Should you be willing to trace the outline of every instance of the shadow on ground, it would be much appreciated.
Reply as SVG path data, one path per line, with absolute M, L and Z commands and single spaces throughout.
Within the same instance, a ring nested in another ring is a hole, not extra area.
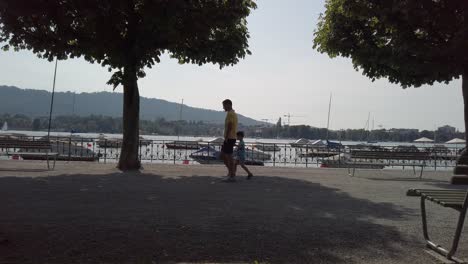
M 120 263 L 201 262 L 251 262 L 255 260 L 274 263 L 359 263 L 361 259 L 373 259 L 390 258 L 397 261 L 403 255 L 400 251 L 406 243 L 394 227 L 377 224 L 371 219 L 379 218 L 395 220 L 404 216 L 407 212 L 390 204 L 378 203 L 354 198 L 337 190 L 315 183 L 278 177 L 256 177 L 251 182 L 243 179 L 235 183 L 222 183 L 219 178 L 202 176 L 169 178 L 148 174 L 117 174 L 103 175 L 72 175 L 36 178 L 0 177 L 0 236 L 5 236 L 9 242 L 0 244 L 0 262 L 18 263 Z

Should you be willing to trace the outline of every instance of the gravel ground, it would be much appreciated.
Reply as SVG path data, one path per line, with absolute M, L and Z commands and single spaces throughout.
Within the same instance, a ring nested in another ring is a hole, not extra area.
M 416 179 L 411 170 L 358 170 L 355 177 L 348 177 L 346 169 L 308 169 L 253 167 L 254 179 L 247 180 L 241 175 L 235 183 L 220 182 L 226 171 L 222 166 L 146 165 L 140 173 L 122 173 L 115 169 L 113 164 L 70 162 L 59 162 L 55 171 L 48 172 L 43 161 L 0 161 L 0 263 L 148 263 L 209 262 L 320 263 L 439 263 L 424 250 L 418 198 L 405 196 L 408 188 L 457 188 L 448 184 L 451 173 L 446 171 L 425 172 L 422 180 Z M 429 220 L 433 238 L 446 246 L 454 234 L 456 212 L 436 205 L 428 204 Z M 467 237 L 464 231 L 457 256 L 468 260 Z

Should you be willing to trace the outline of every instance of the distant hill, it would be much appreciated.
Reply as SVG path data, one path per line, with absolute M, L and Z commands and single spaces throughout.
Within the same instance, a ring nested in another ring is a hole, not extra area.
M 54 96 L 54 116 L 61 115 L 72 115 L 73 113 L 80 116 L 99 115 L 115 117 L 121 117 L 122 113 L 123 97 L 122 93 L 112 92 L 81 93 L 63 92 L 56 92 Z M 48 117 L 51 97 L 51 93 L 43 90 L 26 89 L 22 89 L 12 86 L 0 86 L 0 113 L 23 114 L 31 117 L 44 116 Z M 141 97 L 140 104 L 140 118 L 143 120 L 153 120 L 159 118 L 164 118 L 167 120 L 179 120 L 180 104 L 158 99 Z M 225 113 L 221 111 L 217 111 L 191 107 L 184 104 L 183 109 L 182 119 L 188 121 L 201 121 L 209 123 L 224 123 Z M 247 126 L 263 123 L 239 114 L 239 122 Z

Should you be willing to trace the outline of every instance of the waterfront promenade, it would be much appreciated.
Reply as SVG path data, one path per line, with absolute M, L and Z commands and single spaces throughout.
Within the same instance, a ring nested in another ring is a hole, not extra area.
M 422 180 L 416 179 L 411 170 L 360 170 L 356 177 L 349 177 L 345 169 L 251 167 L 255 177 L 249 182 L 242 175 L 235 184 L 221 182 L 222 176 L 226 174 L 225 168 L 221 166 L 146 164 L 140 173 L 123 173 L 114 168 L 115 164 L 71 162 L 58 162 L 55 171 L 46 171 L 44 161 L 0 161 L 0 239 L 0 263 L 152 263 L 205 262 L 251 263 L 255 261 L 271 263 L 439 263 L 424 251 L 418 198 L 405 196 L 408 188 L 460 188 L 448 184 L 451 173 L 447 171 L 426 171 Z M 441 225 L 436 228 L 430 224 L 433 239 L 448 242 L 453 235 L 456 217 L 455 211 L 429 204 L 429 221 Z M 468 236 L 464 231 L 457 256 L 468 260 Z

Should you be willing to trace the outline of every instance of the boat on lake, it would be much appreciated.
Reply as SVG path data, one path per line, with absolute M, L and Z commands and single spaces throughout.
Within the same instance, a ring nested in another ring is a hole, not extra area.
M 102 134 L 101 134 L 96 142 L 97 145 L 101 148 L 119 148 L 122 146 L 123 140 L 124 139 L 118 138 L 111 138 L 107 137 Z M 153 140 L 149 140 L 145 139 L 141 136 L 139 138 L 139 145 L 142 146 L 146 146 L 151 144 Z
M 291 143 L 290 144 L 291 147 L 296 148 L 303 148 L 311 144 L 312 142 L 310 140 L 303 138 L 301 138 Z
M 252 146 L 253 147 L 259 150 L 266 152 L 277 152 L 281 150 L 280 146 L 277 144 L 268 143 L 256 142 L 257 143 L 253 143 Z
M 298 154 L 298 150 L 296 150 L 297 155 L 301 158 L 324 158 L 333 156 L 338 155 L 342 152 L 343 147 L 341 143 L 334 142 L 326 140 L 316 140 L 307 145 L 305 149 L 305 151 L 302 147 Z
M 224 138 L 220 137 L 213 139 L 206 142 L 204 142 L 201 140 L 199 140 L 199 144 L 200 146 L 204 146 L 221 147 L 222 146 L 224 142 Z
M 189 155 L 190 158 L 201 164 L 222 164 L 224 163 L 220 156 L 222 152 L 210 146 L 205 146 Z M 271 159 L 271 155 L 267 153 L 257 150 L 246 148 L 246 156 L 245 165 L 254 165 L 263 166 L 265 161 Z M 234 152 L 232 157 L 236 157 L 236 152 Z
M 179 149 L 183 150 L 188 149 L 192 150 L 199 149 L 200 147 L 200 141 L 171 141 L 173 142 L 169 142 L 165 143 L 166 148 L 169 149 Z

